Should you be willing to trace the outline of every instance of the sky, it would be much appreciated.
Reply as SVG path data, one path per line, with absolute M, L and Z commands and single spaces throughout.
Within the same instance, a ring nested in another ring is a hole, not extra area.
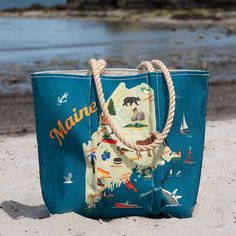
M 42 5 L 49 6 L 51 6 L 60 3 L 64 3 L 67 1 L 65 0 L 0 0 L 0 9 L 3 9 L 15 7 L 19 8 L 20 7 L 25 7 L 29 6 L 34 3 L 38 3 Z

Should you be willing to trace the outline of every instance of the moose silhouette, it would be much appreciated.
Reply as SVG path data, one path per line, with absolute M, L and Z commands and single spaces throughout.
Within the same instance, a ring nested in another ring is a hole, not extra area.
M 146 139 L 142 140 L 138 140 L 135 142 L 137 146 L 138 145 L 148 145 L 154 142 L 157 138 L 158 137 L 154 134 L 150 134 L 152 135 Z M 141 153 L 140 151 L 136 151 L 137 155 L 141 157 L 142 157 Z M 148 156 L 151 157 L 151 151 L 149 150 L 147 150 Z

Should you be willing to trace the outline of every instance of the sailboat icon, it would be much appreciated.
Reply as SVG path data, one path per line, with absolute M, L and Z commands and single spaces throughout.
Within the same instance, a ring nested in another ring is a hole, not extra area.
M 181 134 L 190 133 L 190 130 L 186 122 L 185 116 L 183 113 L 183 118 L 181 123 L 180 132 Z

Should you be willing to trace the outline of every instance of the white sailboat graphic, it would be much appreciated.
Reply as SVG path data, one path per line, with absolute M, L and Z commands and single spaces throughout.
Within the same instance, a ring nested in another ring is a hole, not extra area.
M 186 122 L 185 116 L 183 113 L 183 118 L 181 123 L 180 132 L 182 134 L 186 133 L 190 133 L 189 127 L 188 126 Z

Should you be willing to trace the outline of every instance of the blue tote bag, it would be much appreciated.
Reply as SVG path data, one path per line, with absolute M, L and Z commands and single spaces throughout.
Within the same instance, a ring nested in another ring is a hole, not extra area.
M 93 59 L 90 62 L 91 70 L 55 71 L 32 73 L 32 80 L 37 134 L 40 177 L 43 198 L 48 209 L 51 214 L 68 212 L 75 212 L 90 218 L 107 218 L 127 216 L 168 217 L 176 217 L 180 218 L 191 217 L 197 198 L 201 171 L 205 130 L 205 122 L 208 87 L 208 72 L 200 70 L 177 70 L 169 71 L 161 61 L 157 60 L 141 63 L 137 69 L 105 69 L 105 60 L 97 60 Z

